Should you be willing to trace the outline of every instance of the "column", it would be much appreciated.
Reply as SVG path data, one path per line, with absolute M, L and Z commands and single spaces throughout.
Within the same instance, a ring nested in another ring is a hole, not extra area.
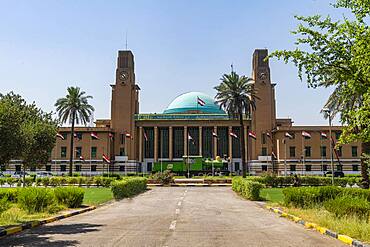
M 216 138 L 212 136 L 213 140 L 213 156 L 214 156 L 213 158 L 215 159 L 217 155 L 217 138 Z M 214 126 L 214 133 L 218 134 L 217 131 L 217 126 Z
M 232 126 L 229 126 L 228 129 L 228 147 L 229 145 L 228 150 L 229 148 L 228 153 L 228 158 L 229 156 L 231 160 L 232 158 L 232 138 L 233 138 L 230 134 L 232 131 Z
M 172 160 L 173 158 L 173 131 L 172 126 L 169 126 L 169 159 Z
M 139 129 L 139 162 L 142 162 L 143 160 L 143 127 L 140 126 Z
M 202 128 L 203 127 L 199 126 L 199 155 L 202 156 Z
M 188 133 L 187 126 L 184 126 L 184 155 L 188 156 L 186 155 L 188 155 L 187 150 Z
M 247 131 L 247 126 L 244 126 L 244 130 L 245 144 L 245 151 L 246 149 L 245 155 L 245 159 L 247 163 L 248 158 L 248 154 L 249 152 L 248 147 L 248 143 L 249 137 Z
M 154 161 L 157 162 L 158 160 L 158 128 L 156 125 L 154 128 Z

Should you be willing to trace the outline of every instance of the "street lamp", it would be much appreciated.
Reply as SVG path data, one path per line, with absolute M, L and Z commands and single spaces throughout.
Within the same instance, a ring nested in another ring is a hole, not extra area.
M 333 154 L 332 139 L 332 129 L 331 131 L 332 123 L 332 112 L 329 108 L 325 108 L 321 110 L 328 115 L 329 123 L 329 134 L 330 152 L 331 165 L 332 175 L 332 185 L 334 185 L 334 171 L 333 158 Z

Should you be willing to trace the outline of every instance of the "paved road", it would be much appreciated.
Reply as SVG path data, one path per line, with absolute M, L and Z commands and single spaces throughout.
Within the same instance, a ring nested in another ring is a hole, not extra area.
M 219 188 L 215 187 L 205 188 L 190 187 L 186 188 L 163 187 L 153 189 L 132 199 L 115 202 L 90 212 L 49 224 L 0 240 L 0 246 L 163 246 L 264 246 L 344 246 L 338 241 L 330 238 L 291 222 L 261 208 L 255 203 L 241 199 L 228 188 Z

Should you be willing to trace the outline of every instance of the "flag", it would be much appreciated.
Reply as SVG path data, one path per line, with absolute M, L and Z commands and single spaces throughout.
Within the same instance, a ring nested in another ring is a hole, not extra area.
M 327 139 L 327 134 L 325 132 L 321 132 L 321 137 Z
M 76 140 L 81 140 L 81 137 L 80 139 L 81 135 L 79 135 L 76 133 L 74 133 L 74 138 L 78 139 Z
M 145 131 L 144 130 L 143 134 L 145 141 L 148 141 L 148 137 Z
M 111 140 L 115 139 L 114 138 L 113 133 L 109 133 L 108 136 L 110 139 Z
M 190 134 L 188 134 L 188 139 L 194 146 L 195 144 L 194 140 Z
M 273 152 L 271 152 L 272 157 L 275 159 L 277 159 L 277 157 L 275 153 Z
M 286 137 L 290 139 L 293 139 L 293 137 L 290 133 L 286 132 L 285 134 L 285 138 Z
M 131 134 L 129 133 L 125 133 L 125 137 L 127 138 L 131 138 Z
M 230 135 L 231 136 L 235 138 L 239 138 L 238 137 L 235 133 L 231 132 L 229 133 Z
M 257 139 L 256 134 L 255 132 L 251 131 L 250 132 L 249 130 L 248 135 L 255 140 Z
M 57 137 L 63 140 L 65 139 L 64 136 L 59 133 L 57 133 L 56 136 Z
M 311 134 L 305 131 L 302 131 L 302 136 L 306 138 L 311 138 Z
M 110 159 L 104 154 L 102 156 L 103 161 L 107 162 L 105 163 L 110 163 Z
M 217 132 L 216 134 L 213 130 L 212 132 L 212 136 L 216 138 L 218 138 Z
M 86 161 L 85 160 L 83 156 L 81 156 L 78 158 L 82 161 Z
M 266 136 L 271 139 L 272 139 L 270 132 L 266 132 Z
M 91 131 L 91 135 L 92 139 L 99 139 L 99 138 L 96 133 L 92 132 Z
M 204 106 L 206 104 L 205 101 L 204 102 L 201 98 L 197 97 L 197 104 L 201 105 L 199 106 Z

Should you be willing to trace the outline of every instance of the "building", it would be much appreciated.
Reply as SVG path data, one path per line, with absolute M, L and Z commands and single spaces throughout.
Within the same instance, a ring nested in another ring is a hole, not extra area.
M 111 119 L 96 120 L 95 127 L 77 127 L 75 137 L 70 137 L 69 128 L 61 127 L 59 132 L 64 138 L 57 138 L 57 142 L 52 154 L 51 163 L 46 166 L 46 170 L 61 173 L 68 172 L 68 163 L 70 138 L 75 138 L 75 150 L 74 171 L 85 173 L 98 173 L 109 170 L 116 172 L 150 172 L 156 162 L 172 162 L 181 161 L 184 155 L 196 155 L 214 159 L 218 156 L 222 157 L 228 164 L 228 169 L 232 172 L 240 172 L 241 166 L 240 139 L 233 137 L 230 133 L 240 136 L 239 120 L 229 118 L 227 114 L 215 103 L 213 98 L 205 94 L 197 92 L 186 93 L 179 96 L 160 114 L 141 114 L 139 110 L 139 97 L 140 87 L 136 84 L 135 77 L 134 57 L 131 51 L 124 50 L 118 52 L 115 84 L 111 85 L 112 92 L 111 105 Z M 321 174 L 326 171 L 330 170 L 329 143 L 330 138 L 323 138 L 323 134 L 329 136 L 328 126 L 294 126 L 291 119 L 276 119 L 275 84 L 271 83 L 271 74 L 268 61 L 264 60 L 268 53 L 267 49 L 256 49 L 253 55 L 252 68 L 252 74 L 258 94 L 257 106 L 250 119 L 245 119 L 245 133 L 254 132 L 257 139 L 249 138 L 246 147 L 250 171 L 255 174 L 272 171 L 282 174 L 286 173 Z M 335 160 L 335 170 L 340 170 L 346 173 L 359 173 L 360 155 L 360 143 L 352 143 L 341 147 L 336 153 Z M 335 142 L 341 132 L 341 127 L 335 125 L 332 136 Z M 18 170 L 22 168 L 15 160 L 10 168 Z M 110 159 L 110 164 L 102 160 L 103 154 Z M 302 133 L 307 133 L 311 138 L 303 137 Z

